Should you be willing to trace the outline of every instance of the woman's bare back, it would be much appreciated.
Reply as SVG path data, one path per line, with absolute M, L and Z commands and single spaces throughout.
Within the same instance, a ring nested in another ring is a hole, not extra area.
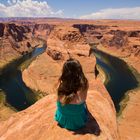
M 86 101 L 87 94 L 87 90 L 85 91 L 78 91 L 75 96 L 75 98 L 69 103 L 72 104 L 79 104 L 85 101 Z

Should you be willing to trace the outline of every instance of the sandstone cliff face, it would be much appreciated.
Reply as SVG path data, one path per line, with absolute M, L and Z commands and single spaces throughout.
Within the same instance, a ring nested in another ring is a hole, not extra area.
M 46 40 L 50 34 L 53 29 L 54 29 L 54 25 L 48 24 L 36 24 L 38 23 L 32 24 L 32 23 L 28 25 L 30 28 L 32 32 L 32 34 L 35 38 L 36 37 Z
M 7 32 L 4 34 L 9 35 L 13 36 L 12 37 L 16 42 L 23 41 L 23 39 L 27 39 L 27 36 L 26 38 L 25 33 L 29 33 L 30 31 L 29 27 L 25 26 L 18 26 L 14 24 L 8 24 L 7 26 L 6 24 Z
M 98 41 L 96 40 L 100 40 L 103 36 L 104 30 L 107 30 L 108 28 L 108 26 L 104 25 L 100 25 L 86 24 L 74 24 L 73 26 L 74 28 L 78 28 L 81 33 L 82 34 L 83 34 L 86 39 L 87 42 L 90 43 L 94 43 Z
M 1 67 L 6 64 L 13 60 L 13 59 L 17 59 L 20 55 L 23 55 L 27 53 L 32 50 L 35 46 L 38 46 L 42 44 L 42 41 L 46 41 L 47 38 L 53 28 L 53 26 L 52 25 L 44 24 L 39 24 L 33 23 L 29 24 L 29 23 L 24 24 L 6 23 L 0 23 L 0 58 L 0 63 Z
M 89 50 L 89 46 L 86 42 L 85 38 L 83 36 L 79 31 L 78 29 L 74 28 L 70 25 L 59 25 L 54 28 L 54 29 L 51 33 L 49 37 L 47 43 L 48 41 L 48 45 L 51 50 L 56 50 L 63 53 L 68 53 L 68 52 L 72 54 L 79 54 L 88 56 Z
M 107 22 L 106 25 L 96 25 L 90 24 L 92 25 L 86 24 L 74 24 L 73 26 L 74 28 L 78 28 L 80 31 L 85 37 L 87 41 L 88 42 L 92 44 L 93 43 L 99 43 L 103 45 L 104 47 L 108 47 L 110 48 L 114 47 L 118 49 L 121 49 L 121 51 L 124 51 L 136 56 L 140 56 L 140 43 L 139 39 L 140 35 L 140 31 L 137 27 L 133 29 L 132 28 L 132 27 L 125 24 L 126 25 L 126 29 L 123 28 L 118 26 L 108 26 Z

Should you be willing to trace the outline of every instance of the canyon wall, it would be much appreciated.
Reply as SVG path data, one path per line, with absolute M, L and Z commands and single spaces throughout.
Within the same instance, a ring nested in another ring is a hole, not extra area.
M 79 29 L 79 30 L 85 37 L 87 41 L 88 42 L 92 44 L 96 43 L 101 45 L 106 48 L 113 48 L 120 49 L 121 52 L 126 52 L 132 55 L 136 56 L 140 56 L 140 39 L 139 41 L 140 35 L 140 30 L 137 26 L 133 28 L 132 27 L 125 24 L 124 27 L 116 25 L 109 26 L 108 24 L 104 25 L 100 25 L 86 24 L 74 24 L 73 27 Z M 114 23 L 115 25 L 115 22 Z
M 47 37 L 50 33 L 53 28 L 53 25 L 46 24 L 28 23 L 24 24 L 14 23 L 0 23 L 0 68 L 7 64 L 14 59 L 16 59 L 21 56 L 26 54 L 31 51 L 32 51 L 33 48 L 42 45 L 42 42 L 46 42 Z
M 78 140 L 76 139 L 85 140 L 90 139 L 101 140 L 120 140 L 119 134 L 120 133 L 122 140 L 130 140 L 139 138 L 139 110 L 139 103 L 138 103 L 139 96 L 137 91 L 130 100 L 132 103 L 128 104 L 127 109 L 117 123 L 116 112 L 112 100 L 102 82 L 99 78 L 95 79 L 94 71 L 96 60 L 94 56 L 89 56 L 90 52 L 90 48 L 89 44 L 102 50 L 115 55 L 119 54 L 118 57 L 127 59 L 129 64 L 133 64 L 138 71 L 139 67 L 138 60 L 140 54 L 139 39 L 139 21 L 134 29 L 131 23 L 123 25 L 116 21 L 99 21 L 95 22 L 91 21 L 83 21 L 59 22 L 55 20 L 52 25 L 49 20 L 49 24 L 45 23 L 23 22 L 17 25 L 12 25 L 9 32 L 6 24 L 0 24 L 1 33 L 0 34 L 0 41 L 5 40 L 7 35 L 8 37 L 8 43 L 10 38 L 21 47 L 13 49 L 14 53 L 26 51 L 22 47 L 22 43 L 27 45 L 29 49 L 29 45 L 34 46 L 40 44 L 40 40 L 47 42 L 47 48 L 46 52 L 36 58 L 27 69 L 25 69 L 22 76 L 26 85 L 35 90 L 43 92 L 42 96 L 43 98 L 33 105 L 25 110 L 13 115 L 7 120 L 0 123 L 0 138 L 3 140 L 11 140 L 16 139 L 23 140 L 43 140 L 47 139 L 54 140 L 66 139 Z M 56 108 L 56 92 L 58 81 L 64 61 L 69 57 L 73 57 L 79 60 L 82 65 L 85 74 L 89 81 L 89 88 L 87 100 L 87 104 L 90 114 L 89 120 L 85 128 L 81 130 L 73 132 L 60 128 L 54 120 L 54 115 Z M 118 131 L 118 123 L 119 124 L 119 133 Z M 134 98 L 136 94 L 138 98 Z M 132 112 L 131 107 L 134 107 Z M 138 112 L 135 115 L 134 111 Z M 136 104 L 133 103 L 137 100 Z M 131 124 L 135 121 L 134 125 Z M 97 134 L 101 133 L 98 137 Z M 4 34 L 8 32 L 8 35 Z M 137 104 L 138 108 L 135 108 Z

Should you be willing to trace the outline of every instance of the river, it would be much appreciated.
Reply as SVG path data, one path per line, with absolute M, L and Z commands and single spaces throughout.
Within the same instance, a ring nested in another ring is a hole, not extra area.
M 104 52 L 97 50 L 99 49 L 94 49 L 93 51 L 96 57 L 96 60 L 97 66 L 103 70 L 105 75 L 106 75 L 106 79 L 104 83 L 106 88 L 111 96 L 115 106 L 117 112 L 119 112 L 120 108 L 120 103 L 125 96 L 125 93 L 128 92 L 128 91 L 139 87 L 139 82 L 137 79 L 139 75 L 140 78 L 140 74 L 136 72 L 132 67 L 130 68 L 127 64 L 127 63 L 120 59 L 116 57 L 110 55 Z M 134 70 L 135 71 L 135 75 L 134 72 Z
M 5 94 L 6 96 L 6 101 L 7 103 L 18 111 L 25 109 L 37 101 L 37 94 L 34 93 L 31 89 L 27 87 L 23 81 L 22 76 L 22 70 L 23 70 L 29 66 L 29 65 L 35 58 L 46 50 L 46 46 L 44 43 L 43 46 L 41 48 L 35 47 L 33 51 L 25 55 L 9 64 L 2 70 L 0 77 L 0 90 L 1 94 Z

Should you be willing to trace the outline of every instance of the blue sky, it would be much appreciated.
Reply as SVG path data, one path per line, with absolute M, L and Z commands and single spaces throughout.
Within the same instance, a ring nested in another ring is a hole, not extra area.
M 140 6 L 140 0 L 46 0 L 48 3 L 49 4 L 55 9 L 64 9 L 65 15 L 67 16 L 71 16 L 76 15 L 78 16 L 94 12 L 96 12 L 102 9 L 111 8 L 118 8 L 131 7 L 135 7 Z M 44 0 L 40 0 L 42 1 Z
M 17 16 L 22 17 L 28 16 L 26 17 L 60 17 L 79 18 L 100 19 L 113 19 L 111 18 L 117 19 L 115 18 L 122 19 L 140 19 L 140 0 L 86 0 L 37 0 L 0 0 L 0 17 L 13 17 Z

